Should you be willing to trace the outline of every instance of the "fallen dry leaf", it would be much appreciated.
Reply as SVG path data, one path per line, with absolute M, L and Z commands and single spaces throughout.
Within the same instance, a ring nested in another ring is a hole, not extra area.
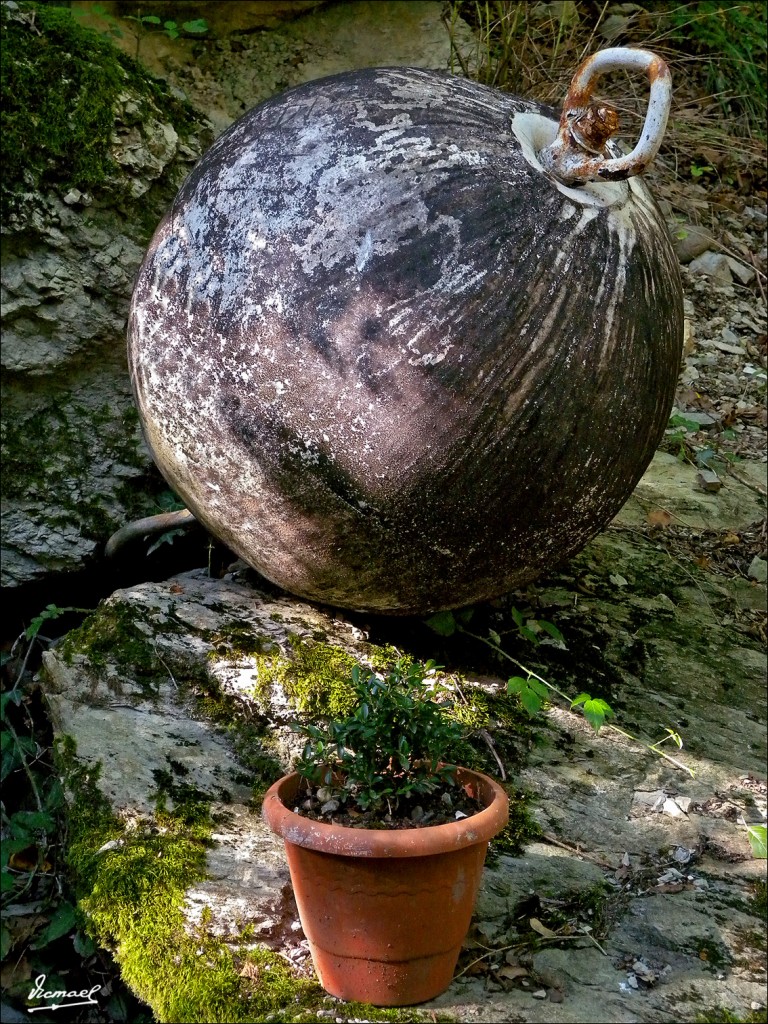
M 669 526 L 672 522 L 673 517 L 670 513 L 663 509 L 653 509 L 647 515 L 647 521 L 650 526 L 663 528 Z
M 523 977 L 527 977 L 529 973 L 523 966 L 503 966 L 496 972 L 501 979 L 514 980 Z
M 48 918 L 39 914 L 33 914 L 22 916 L 14 916 L 5 920 L 5 924 L 12 937 L 12 945 L 19 947 L 23 945 L 44 925 L 48 923 Z
M 8 863 L 11 868 L 16 870 L 29 871 L 36 869 L 46 872 L 51 871 L 53 865 L 46 859 L 39 863 L 39 848 L 33 844 L 23 850 L 14 853 L 10 855 Z
M 258 980 L 260 973 L 258 966 L 247 960 L 239 972 L 239 976 L 253 980 Z
M 536 918 L 533 917 L 529 919 L 529 926 L 539 934 L 546 938 L 558 938 L 557 933 L 548 928 L 544 925 Z
M 32 977 L 33 972 L 33 968 L 29 961 L 23 956 L 19 961 L 6 961 L 0 968 L 0 986 L 4 992 L 11 989 L 14 985 L 18 986 L 23 985 Z

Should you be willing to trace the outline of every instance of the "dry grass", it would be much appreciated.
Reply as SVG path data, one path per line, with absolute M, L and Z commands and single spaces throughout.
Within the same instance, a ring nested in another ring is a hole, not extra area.
M 763 71 L 762 66 L 735 58 L 733 52 L 696 54 L 700 33 L 711 50 L 713 8 L 726 6 L 697 3 L 647 5 L 574 2 L 527 3 L 516 0 L 467 0 L 446 4 L 444 19 L 454 41 L 456 20 L 461 17 L 474 28 L 474 46 L 452 46 L 454 71 L 514 94 L 560 107 L 575 68 L 590 54 L 608 45 L 641 45 L 661 55 L 671 67 L 675 89 L 666 140 L 649 176 L 658 195 L 695 222 L 711 221 L 713 197 L 723 192 L 759 195 L 765 188 L 765 130 L 761 111 L 756 117 L 754 98 L 741 95 Z M 601 80 L 601 96 L 618 109 L 623 126 L 618 139 L 633 147 L 644 117 L 647 100 L 647 83 L 641 78 L 621 72 Z M 712 81 L 726 79 L 737 88 L 711 92 Z M 688 34 L 691 42 L 680 41 Z

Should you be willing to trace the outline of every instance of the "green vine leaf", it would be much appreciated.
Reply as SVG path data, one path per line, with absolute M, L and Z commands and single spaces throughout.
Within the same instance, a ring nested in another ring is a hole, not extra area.
M 542 709 L 548 696 L 548 688 L 534 677 L 525 678 L 517 676 L 509 679 L 507 685 L 508 693 L 518 693 L 523 706 L 531 716 L 538 714 Z
M 747 825 L 748 837 L 752 851 L 753 858 L 758 859 L 767 859 L 768 853 L 768 842 L 767 829 L 766 825 Z
M 452 635 L 456 632 L 457 624 L 454 614 L 450 611 L 443 611 L 437 613 L 426 620 L 426 625 L 439 635 L 447 637 Z
M 606 719 L 614 716 L 614 712 L 608 703 L 601 698 L 592 698 L 588 693 L 582 693 L 572 701 L 571 706 L 572 710 L 580 705 L 586 719 L 598 734 L 600 729 L 605 724 Z

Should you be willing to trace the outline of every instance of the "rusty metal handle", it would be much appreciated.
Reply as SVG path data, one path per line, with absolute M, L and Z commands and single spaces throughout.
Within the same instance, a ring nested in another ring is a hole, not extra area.
M 553 142 L 539 153 L 540 162 L 554 178 L 566 185 L 577 185 L 592 181 L 617 181 L 642 173 L 657 154 L 665 132 L 671 101 L 671 75 L 665 62 L 652 52 L 642 49 L 615 47 L 599 51 L 584 61 L 575 74 L 565 100 L 557 136 Z M 605 155 L 605 144 L 618 127 L 618 116 L 612 107 L 590 103 L 596 81 L 604 73 L 617 70 L 646 71 L 650 82 L 649 103 L 640 139 L 630 154 L 615 158 Z

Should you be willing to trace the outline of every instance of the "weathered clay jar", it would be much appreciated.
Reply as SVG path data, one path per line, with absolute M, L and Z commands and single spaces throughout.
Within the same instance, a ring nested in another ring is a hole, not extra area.
M 482 774 L 459 767 L 457 781 L 486 807 L 480 813 L 453 823 L 402 830 L 375 830 L 333 826 L 304 817 L 291 811 L 300 781 L 298 774 L 287 775 L 270 788 L 263 802 L 263 815 L 270 828 L 283 837 L 301 921 L 321 984 L 328 993 L 346 1000 L 357 1000 L 381 1006 L 408 1006 L 436 997 L 450 985 L 463 940 L 468 930 L 482 873 L 488 842 L 508 821 L 508 798 L 500 786 Z
M 650 114 L 639 157 L 618 157 L 602 144 L 612 119 L 587 102 L 597 74 L 624 65 L 648 70 L 653 89 L 668 90 L 669 72 L 651 53 L 613 48 L 590 57 L 575 79 L 560 127 L 552 110 L 463 79 L 412 68 L 381 68 L 347 73 L 291 89 L 247 113 L 220 137 L 192 173 L 153 238 L 137 280 L 129 321 L 129 357 L 135 394 L 147 442 L 169 483 L 203 525 L 264 576 L 300 597 L 356 610 L 420 614 L 471 603 L 525 584 L 577 551 L 620 510 L 653 456 L 669 418 L 682 346 L 682 293 L 677 264 L 659 209 L 638 177 L 618 181 L 648 164 L 667 114 Z M 569 151 L 576 130 L 591 148 Z

